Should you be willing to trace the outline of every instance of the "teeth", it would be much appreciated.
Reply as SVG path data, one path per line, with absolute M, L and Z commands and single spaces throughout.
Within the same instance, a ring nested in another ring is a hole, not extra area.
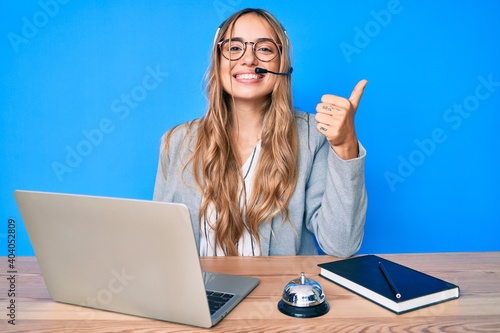
M 246 74 L 241 74 L 234 76 L 238 79 L 256 79 L 260 77 L 256 74 L 248 73 Z

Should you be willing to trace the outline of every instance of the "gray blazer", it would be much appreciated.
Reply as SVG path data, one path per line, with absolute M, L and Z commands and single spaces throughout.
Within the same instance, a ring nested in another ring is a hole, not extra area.
M 359 157 L 351 160 L 342 160 L 335 153 L 324 136 L 316 131 L 316 122 L 313 115 L 305 112 L 295 111 L 295 115 L 299 138 L 299 173 L 297 185 L 289 204 L 289 212 L 290 222 L 282 223 L 280 213 L 269 223 L 262 223 L 259 228 L 262 255 L 313 255 L 321 252 L 343 258 L 351 256 L 360 249 L 364 232 L 367 204 L 367 197 L 364 178 L 364 162 L 366 155 L 365 149 L 359 144 Z M 190 163 L 181 175 L 185 162 L 194 147 L 182 144 L 186 131 L 185 126 L 181 126 L 172 136 L 168 156 L 160 155 L 153 200 L 160 201 L 182 203 L 189 208 L 196 240 L 199 248 L 200 225 L 198 220 L 201 195 L 195 184 Z M 194 137 L 197 134 L 193 130 L 190 135 Z M 196 141 L 186 140 L 183 143 Z

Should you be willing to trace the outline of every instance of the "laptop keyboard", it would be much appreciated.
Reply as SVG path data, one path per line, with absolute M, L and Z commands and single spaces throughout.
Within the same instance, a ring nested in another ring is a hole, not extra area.
M 211 315 L 215 314 L 215 313 L 233 297 L 234 297 L 234 294 L 231 294 L 207 290 L 206 292 L 210 310 Z

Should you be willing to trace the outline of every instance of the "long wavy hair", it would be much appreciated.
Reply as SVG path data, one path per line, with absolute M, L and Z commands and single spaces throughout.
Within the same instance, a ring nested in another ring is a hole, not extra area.
M 298 138 L 293 109 L 290 76 L 279 76 L 277 81 L 263 108 L 263 125 L 261 137 L 261 150 L 255 172 L 253 185 L 250 198 L 246 197 L 243 175 L 236 153 L 236 147 L 229 130 L 234 127 L 231 106 L 232 96 L 223 90 L 219 63 L 226 60 L 221 56 L 217 43 L 226 35 L 231 36 L 233 27 L 238 18 L 248 14 L 256 14 L 267 21 L 275 33 L 276 42 L 280 46 L 280 71 L 287 71 L 291 68 L 290 51 L 290 44 L 285 30 L 275 17 L 265 10 L 248 8 L 235 13 L 220 26 L 216 34 L 212 51 L 211 64 L 206 75 L 206 89 L 208 100 L 208 110 L 203 117 L 188 124 L 188 136 L 191 131 L 196 130 L 196 141 L 193 153 L 189 159 L 192 163 L 195 181 L 202 194 L 202 200 L 199 212 L 200 224 L 203 218 L 209 224 L 208 214 L 214 209 L 217 214 L 215 222 L 210 225 L 215 232 L 215 247 L 220 246 L 226 255 L 238 255 L 237 245 L 246 228 L 260 246 L 259 225 L 263 223 L 269 223 L 275 215 L 281 214 L 282 224 L 289 219 L 288 204 L 296 186 L 298 171 L 297 157 Z M 242 195 L 246 206 L 242 207 L 239 200 Z M 167 135 L 166 148 L 171 135 Z

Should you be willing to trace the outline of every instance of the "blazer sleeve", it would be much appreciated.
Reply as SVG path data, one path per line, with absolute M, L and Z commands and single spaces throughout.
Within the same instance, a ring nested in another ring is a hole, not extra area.
M 190 151 L 189 146 L 183 144 L 186 133 L 186 124 L 173 128 L 168 145 L 168 149 L 165 149 L 167 144 L 166 139 L 169 134 L 169 131 L 162 136 L 159 154 L 158 165 L 154 189 L 153 198 L 154 201 L 173 201 L 175 191 L 178 187 L 178 178 L 184 165 L 182 164 L 184 160 L 183 159 Z
M 166 181 L 167 173 L 169 169 L 168 162 L 171 159 L 162 152 L 164 152 L 163 147 L 164 149 L 165 135 L 161 139 L 160 151 L 159 152 L 158 165 L 157 169 L 154 189 L 153 196 L 153 201 L 168 201 L 166 198 L 166 187 L 167 189 Z
M 326 139 L 319 142 L 320 147 L 316 152 L 306 190 L 306 226 L 314 234 L 321 249 L 328 254 L 343 258 L 350 257 L 358 251 L 361 245 L 364 234 L 364 228 L 367 206 L 367 195 L 365 187 L 364 170 L 364 163 L 366 156 L 366 149 L 359 143 L 359 157 L 348 160 L 343 160 L 337 156 Z

